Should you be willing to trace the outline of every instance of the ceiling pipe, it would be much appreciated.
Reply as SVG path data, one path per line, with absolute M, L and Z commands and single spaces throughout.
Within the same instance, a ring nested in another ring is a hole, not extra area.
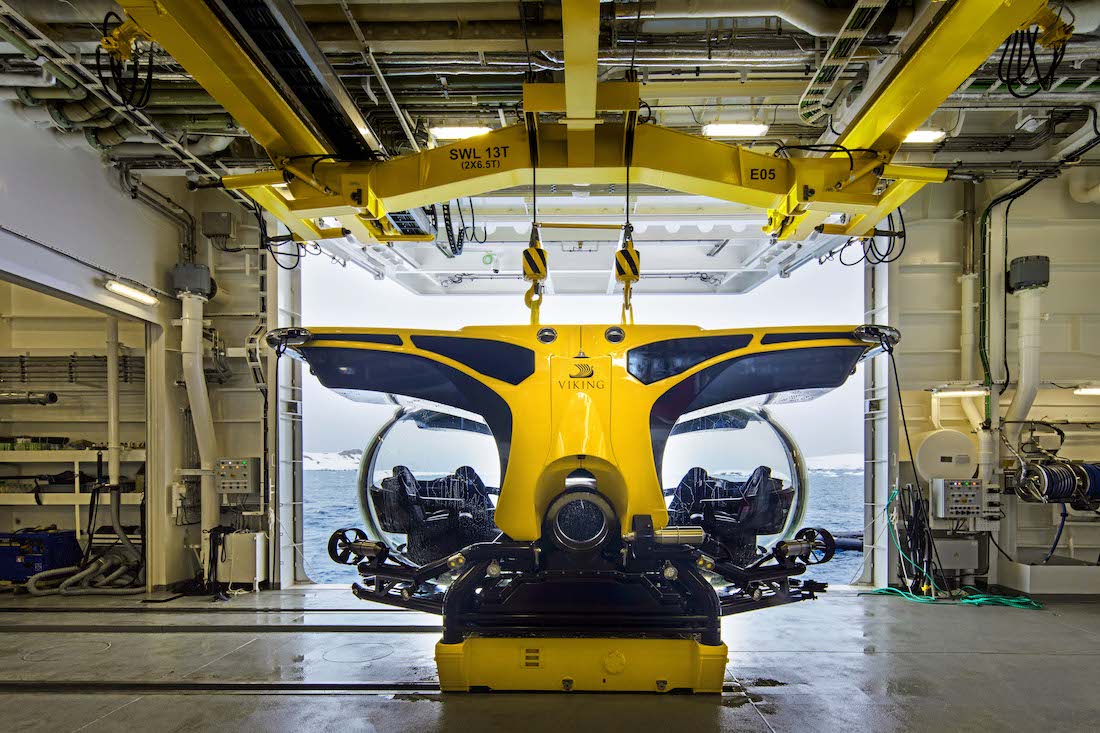
M 19 87 L 14 89 L 14 97 L 27 106 L 35 106 L 49 100 L 82 100 L 88 97 L 88 92 L 84 87 L 70 88 L 62 86 L 44 88 L 28 87 Z
M 341 0 L 341 11 L 359 44 L 359 52 L 364 61 L 368 64 L 385 95 L 402 129 L 414 152 L 418 153 L 421 149 L 411 129 L 405 114 L 401 109 L 376 59 L 359 23 L 345 0 Z
M 168 154 L 163 147 L 156 143 L 126 142 L 109 148 L 106 152 L 113 158 L 118 157 L 138 157 L 143 158 L 162 157 Z M 187 151 L 197 156 L 204 156 L 223 151 L 230 146 L 237 137 L 231 136 L 205 135 L 192 142 L 185 144 Z
M 421 149 L 411 129 L 407 119 L 383 74 L 369 46 L 364 49 L 364 56 L 371 66 L 376 78 L 392 108 L 408 141 L 415 152 L 420 152 Z
M 1100 28 L 1100 0 L 1071 0 L 1065 4 L 1073 16 L 1074 34 L 1091 33 Z
M 90 145 L 98 150 L 105 150 L 135 139 L 146 137 L 146 133 L 130 122 L 123 122 L 111 127 L 99 129 L 87 129 L 84 133 L 85 138 Z
M 52 392 L 0 392 L 0 405 L 18 405 L 22 404 L 39 405 L 48 405 L 58 403 L 58 397 L 56 393 Z
M 109 12 L 121 12 L 118 3 L 113 0 L 79 0 L 79 8 L 71 3 L 59 0 L 52 2 L 43 2 L 43 0 L 8 0 L 8 4 L 29 20 L 39 23 L 52 24 L 56 23 L 60 24 L 73 23 L 77 24 L 98 23 Z
M 7 106 L 16 119 L 29 124 L 55 124 L 48 108 L 43 106 L 28 107 L 16 101 L 11 101 Z
M 1068 190 L 1070 195 L 1073 200 L 1079 203 L 1100 203 L 1100 184 L 1092 184 L 1088 183 L 1088 171 L 1080 168 L 1071 169 L 1068 179 Z
M 40 51 L 27 43 L 22 38 L 11 31 L 4 25 L 0 23 L 0 38 L 10 44 L 28 59 L 41 67 L 44 73 L 48 73 L 54 77 L 60 86 L 73 90 L 80 88 L 79 84 L 64 70 L 52 60 L 42 55 Z
M 78 101 L 66 103 L 49 102 L 46 106 L 52 121 L 61 129 L 71 129 L 84 126 L 94 120 L 102 120 L 101 126 L 111 126 L 111 122 L 104 118 L 104 113 L 110 109 L 108 103 L 98 98 L 93 97 Z
M 39 74 L 35 74 L 12 72 L 0 73 L 0 87 L 25 87 L 30 88 L 53 87 L 57 80 L 43 69 Z
M 180 242 L 181 260 L 188 263 L 193 262 L 197 250 L 196 243 L 196 221 L 189 211 L 178 203 L 132 174 L 128 163 L 123 162 L 118 165 L 120 189 L 132 198 L 148 207 L 177 226 L 180 231 Z
M 727 0 L 654 0 L 641 3 L 641 19 L 684 19 L 697 18 L 720 19 L 756 17 L 776 17 L 815 36 L 834 36 L 840 32 L 849 14 L 847 9 L 827 8 L 815 0 L 740 0 L 734 3 Z M 900 8 L 890 31 L 893 35 L 904 32 L 912 22 L 912 9 Z M 638 7 L 634 4 L 615 4 L 616 17 L 625 20 L 632 20 L 638 16 Z
M 412 1 L 380 3 L 348 0 L 349 12 L 356 21 L 372 23 L 447 21 L 464 22 L 494 20 L 513 20 L 517 18 L 517 2 L 447 2 L 443 0 L 432 2 L 418 2 Z M 346 17 L 338 2 L 331 0 L 295 0 L 295 5 L 302 19 L 310 23 L 333 23 L 343 21 Z M 541 14 L 544 20 L 561 20 L 561 4 L 546 3 L 541 5 Z

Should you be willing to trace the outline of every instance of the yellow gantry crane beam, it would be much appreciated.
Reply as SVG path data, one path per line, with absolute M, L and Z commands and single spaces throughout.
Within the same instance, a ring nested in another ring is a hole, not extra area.
M 225 177 L 224 186 L 253 193 L 258 189 L 280 186 L 278 191 L 265 193 L 265 202 L 273 195 L 280 197 L 277 208 L 268 207 L 274 215 L 299 218 L 352 215 L 361 210 L 370 219 L 444 200 L 480 194 L 529 183 L 531 164 L 526 127 L 515 125 L 438 148 L 377 163 L 319 163 L 312 176 L 320 188 L 294 179 L 284 187 L 282 172 Z M 832 212 L 863 214 L 872 212 L 882 200 L 874 191 L 880 179 L 874 172 L 883 167 L 876 159 L 854 178 L 848 158 L 792 159 L 781 158 L 653 125 L 637 126 L 630 175 L 633 182 L 764 208 L 776 207 L 792 187 L 812 198 L 804 203 Z M 540 129 L 538 182 L 562 185 L 577 183 L 626 183 L 626 168 L 622 143 L 624 131 L 623 123 L 604 123 L 593 131 L 595 164 L 578 168 L 570 165 L 572 136 L 564 126 L 543 125 Z M 943 170 L 897 166 L 901 174 L 942 179 Z
M 316 223 L 321 216 L 335 217 L 362 241 L 402 240 L 385 214 L 531 182 L 533 148 L 538 150 L 538 181 L 547 184 L 626 182 L 625 138 L 634 129 L 631 181 L 768 209 L 766 232 L 778 239 L 803 239 L 833 215 L 845 214 L 844 223 L 827 225 L 830 233 L 857 236 L 870 235 L 876 223 L 928 183 L 945 180 L 946 171 L 890 164 L 904 136 L 918 127 L 1011 32 L 1034 21 L 1046 5 L 1045 0 L 956 0 L 897 67 L 875 96 L 847 126 L 838 144 L 864 151 L 821 158 L 781 158 L 648 124 L 629 127 L 638 108 L 639 86 L 632 82 L 598 83 L 599 0 L 563 0 L 563 18 L 566 67 L 564 83 L 524 84 L 525 123 L 434 149 L 382 161 L 330 161 L 316 158 L 330 153 L 213 11 L 202 0 L 119 0 L 132 21 L 177 59 L 269 153 L 278 171 L 223 179 L 225 186 L 246 191 L 302 239 L 322 239 L 334 233 Z M 565 112 L 563 124 L 538 124 L 539 112 Z M 599 116 L 607 111 L 625 112 L 626 122 L 610 122 Z
M 275 159 L 296 156 L 318 155 L 330 152 L 286 100 L 206 3 L 201 0 L 122 0 L 120 4 L 130 19 L 180 63 L 205 90 Z
M 600 21 L 600 0 L 562 0 L 563 47 L 565 62 L 565 121 L 569 137 L 568 158 L 571 167 L 591 167 L 595 161 L 595 128 L 599 121 L 596 116 L 597 101 L 598 50 Z
M 895 69 L 855 118 L 848 123 L 835 143 L 850 149 L 872 149 L 880 152 L 887 160 L 892 159 L 907 135 L 924 123 L 941 104 L 1017 29 L 1030 25 L 1047 4 L 1047 0 L 958 0 L 944 10 L 938 22 L 927 31 L 924 38 Z M 883 197 L 885 204 L 864 215 L 849 220 L 843 231 L 847 236 L 862 236 L 870 233 L 880 220 L 924 186 L 920 180 L 896 180 Z M 771 212 L 780 239 L 802 239 L 825 220 L 827 213 L 796 204 L 792 193 L 785 205 Z

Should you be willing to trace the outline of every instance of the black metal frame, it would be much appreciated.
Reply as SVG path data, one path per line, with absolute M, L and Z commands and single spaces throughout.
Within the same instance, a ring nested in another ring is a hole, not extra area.
M 719 645 L 721 616 L 815 598 L 827 585 L 810 580 L 796 580 L 811 562 L 780 542 L 772 551 L 763 551 L 745 567 L 715 559 L 721 546 L 656 545 L 650 522 L 638 519 L 632 543 L 618 543 L 583 558 L 540 543 L 506 541 L 474 544 L 456 554 L 418 568 L 395 563 L 384 544 L 369 542 L 352 543 L 364 558 L 358 567 L 364 581 L 352 585 L 356 598 L 444 616 L 443 642 L 458 643 L 468 636 L 633 636 L 668 638 L 698 638 L 702 644 Z M 710 582 L 715 574 L 730 584 L 720 592 Z M 456 577 L 446 586 L 435 581 L 449 574 Z

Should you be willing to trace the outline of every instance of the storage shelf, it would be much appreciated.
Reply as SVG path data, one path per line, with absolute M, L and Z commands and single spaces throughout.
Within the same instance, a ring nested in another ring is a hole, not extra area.
M 91 495 L 83 493 L 79 494 L 67 493 L 43 493 L 39 495 L 41 499 L 41 506 L 87 506 L 90 502 Z M 33 493 L 21 493 L 19 494 L 0 494 L 0 506 L 39 506 Z M 120 496 L 122 505 L 141 505 L 144 493 L 125 493 Z M 109 495 L 101 493 L 100 500 L 101 507 L 108 504 L 110 500 Z
M 108 458 L 108 449 L 95 449 L 93 450 L 34 450 L 18 451 L 8 450 L 0 451 L 0 463 L 91 463 L 97 461 L 97 456 L 101 451 L 105 462 Z M 124 462 L 144 462 L 146 458 L 146 449 L 122 449 L 119 459 Z

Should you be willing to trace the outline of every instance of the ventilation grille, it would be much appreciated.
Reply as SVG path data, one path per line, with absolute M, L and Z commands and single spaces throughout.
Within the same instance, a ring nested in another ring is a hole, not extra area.
M 525 648 L 523 655 L 522 665 L 524 669 L 542 669 L 541 648 Z

